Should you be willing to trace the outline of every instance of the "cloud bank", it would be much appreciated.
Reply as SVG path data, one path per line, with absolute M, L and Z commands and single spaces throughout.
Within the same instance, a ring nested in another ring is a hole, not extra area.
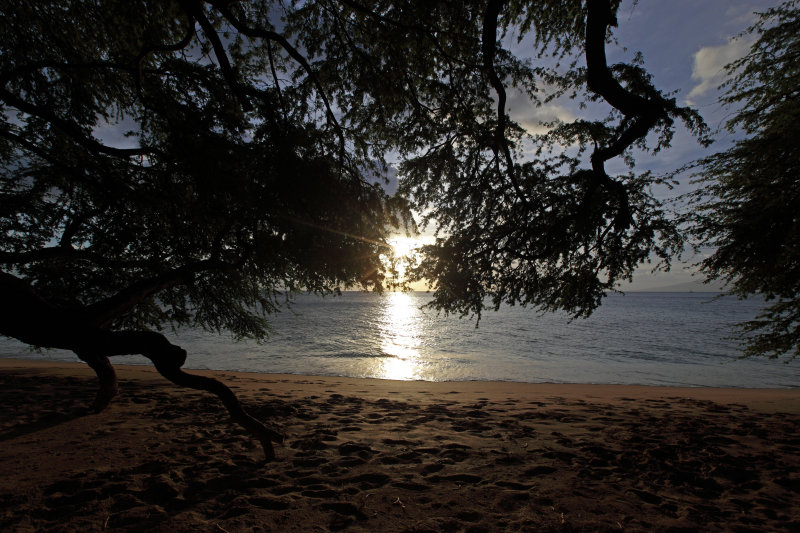
M 716 46 L 703 47 L 694 54 L 693 59 L 692 79 L 697 83 L 687 95 L 687 102 L 691 105 L 696 105 L 696 99 L 716 89 L 726 80 L 728 73 L 724 67 L 734 61 L 746 55 L 752 43 L 751 39 L 739 38 L 732 38 L 727 44 Z

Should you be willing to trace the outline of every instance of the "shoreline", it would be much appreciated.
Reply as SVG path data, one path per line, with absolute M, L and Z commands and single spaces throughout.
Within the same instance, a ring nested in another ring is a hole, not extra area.
M 121 392 L 101 414 L 85 414 L 97 386 L 93 371 L 82 363 L 0 359 L 0 526 L 3 531 L 281 531 L 555 531 L 800 530 L 800 389 L 720 389 L 609 385 L 574 385 L 503 382 L 427 382 L 210 371 L 191 371 L 216 377 L 234 390 L 249 413 L 286 434 L 286 443 L 276 448 L 277 461 L 264 463 L 259 445 L 229 420 L 225 409 L 214 395 L 173 386 L 150 366 L 116 365 Z
M 767 412 L 782 412 L 800 414 L 800 388 L 689 387 L 650 385 L 564 383 L 539 383 L 483 380 L 451 381 L 398 380 L 366 377 L 362 378 L 297 374 L 284 374 L 184 368 L 187 372 L 216 377 L 224 382 L 228 378 L 234 378 L 228 385 L 266 381 L 280 390 L 286 389 L 288 385 L 334 385 L 367 388 L 363 392 L 371 395 L 392 394 L 415 394 L 420 392 L 443 395 L 457 393 L 462 394 L 471 400 L 485 394 L 505 394 L 529 401 L 540 400 L 555 396 L 570 400 L 585 399 L 596 401 L 611 402 L 624 396 L 656 398 L 682 398 L 726 404 L 740 404 L 752 409 Z M 95 377 L 94 373 L 85 363 L 17 358 L 0 358 L 0 371 L 11 370 L 40 370 L 66 372 L 79 371 L 89 377 Z M 121 381 L 125 379 L 154 380 L 169 384 L 151 365 L 135 365 L 113 364 Z
M 355 293 L 353 298 L 322 299 L 311 296 L 299 298 L 291 313 L 286 311 L 269 316 L 273 332 L 263 344 L 250 340 L 235 341 L 229 336 L 187 327 L 165 332 L 168 339 L 188 352 L 184 368 L 313 375 L 435 380 L 494 380 L 524 382 L 623 384 L 685 387 L 800 388 L 799 364 L 763 357 L 742 358 L 742 346 L 736 341 L 732 324 L 751 319 L 757 311 L 751 304 L 732 299 L 713 300 L 688 293 L 674 298 L 667 293 L 658 296 L 609 300 L 589 319 L 572 321 L 555 313 L 537 314 L 533 310 L 511 305 L 485 315 L 477 329 L 475 321 L 421 310 L 426 300 L 415 294 L 401 294 L 402 298 L 382 299 L 371 293 Z M 2 346 L 3 356 L 40 357 L 78 361 L 68 350 L 38 353 L 10 338 Z M 114 364 L 150 364 L 143 356 L 112 357 Z

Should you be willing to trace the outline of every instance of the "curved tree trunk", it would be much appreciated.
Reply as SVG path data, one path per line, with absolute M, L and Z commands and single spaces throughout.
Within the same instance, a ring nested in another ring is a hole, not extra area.
M 151 332 L 138 332 L 108 332 L 102 337 L 110 337 L 115 345 L 120 344 L 133 353 L 140 353 L 151 360 L 160 374 L 178 386 L 201 390 L 214 394 L 222 401 L 233 421 L 241 426 L 260 442 L 267 461 L 276 458 L 272 442 L 283 443 L 283 435 L 269 428 L 245 412 L 234 392 L 223 383 L 213 378 L 191 374 L 180 369 L 186 358 L 186 352 L 178 346 L 172 344 L 162 335 Z M 116 375 L 108 357 L 85 351 L 75 352 L 94 369 L 100 382 L 100 388 L 92 408 L 98 412 L 105 408 L 118 390 Z M 101 349 L 109 346 L 109 340 L 100 340 L 96 349 Z
M 238 399 L 231 389 L 221 382 L 212 378 L 190 374 L 185 372 L 176 366 L 160 364 L 153 360 L 156 367 L 162 375 L 177 385 L 211 392 L 219 397 L 229 412 L 231 419 L 245 429 L 260 442 L 267 460 L 271 460 L 275 458 L 272 442 L 283 443 L 282 435 L 268 428 L 244 411 Z
M 96 411 L 100 411 L 107 406 L 118 390 L 116 374 L 109 360 L 110 356 L 140 354 L 150 359 L 160 374 L 177 385 L 214 393 L 223 402 L 233 421 L 240 425 L 261 443 L 267 461 L 275 458 L 272 442 L 283 443 L 283 436 L 250 416 L 242 408 L 235 394 L 227 386 L 215 379 L 187 373 L 180 369 L 186 360 L 186 351 L 180 347 L 172 344 L 162 334 L 146 331 L 110 331 L 95 324 L 85 309 L 68 309 L 57 307 L 43 300 L 22 279 L 0 271 L 0 292 L 5 296 L 0 305 L 0 333 L 37 347 L 68 349 L 73 351 L 96 372 L 100 386 L 92 407 Z
M 108 379 L 110 371 L 113 376 L 113 371 L 106 355 L 141 354 L 151 360 L 160 374 L 177 385 L 209 392 L 216 395 L 222 401 L 231 417 L 232 421 L 238 424 L 260 442 L 267 460 L 276 458 L 272 442 L 283 443 L 283 435 L 270 429 L 244 411 L 238 399 L 231 389 L 221 382 L 213 378 L 189 374 L 181 369 L 186 359 L 186 351 L 180 347 L 172 344 L 161 334 L 144 331 L 126 331 L 112 332 L 100 330 L 90 337 L 84 337 L 82 348 L 74 351 L 82 354 L 83 360 L 92 361 L 101 369 L 98 373 L 101 383 L 101 389 L 98 393 L 98 398 L 104 395 L 104 389 L 110 385 Z
M 77 356 L 89 365 L 95 372 L 98 378 L 99 386 L 95 399 L 90 408 L 95 412 L 98 413 L 105 409 L 111 401 L 119 392 L 116 373 L 108 358 L 104 356 L 98 356 L 87 354 L 85 355 L 80 352 L 76 351 Z

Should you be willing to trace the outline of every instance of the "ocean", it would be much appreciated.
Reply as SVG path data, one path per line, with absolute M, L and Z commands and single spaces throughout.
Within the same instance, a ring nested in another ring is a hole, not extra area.
M 430 381 L 492 380 L 540 383 L 585 383 L 720 387 L 800 387 L 800 360 L 787 363 L 763 358 L 742 359 L 734 325 L 755 317 L 764 305 L 760 299 L 743 300 L 709 293 L 632 293 L 610 295 L 590 318 L 571 320 L 564 314 L 542 314 L 530 308 L 508 307 L 484 314 L 477 328 L 475 319 L 444 316 L 422 306 L 431 300 L 427 293 L 369 293 L 347 292 L 336 298 L 299 295 L 291 309 L 276 314 L 271 321 L 274 332 L 266 343 L 234 342 L 231 338 L 187 329 L 167 336 L 189 352 L 186 368 Z M 12 339 L 0 338 L 0 357 L 24 357 L 77 361 L 73 353 L 53 350 L 37 355 Z M 113 357 L 115 363 L 150 364 L 142 356 Z

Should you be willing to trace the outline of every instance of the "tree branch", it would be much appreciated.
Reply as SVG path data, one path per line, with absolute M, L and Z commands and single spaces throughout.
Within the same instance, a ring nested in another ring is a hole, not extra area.
M 65 133 L 77 143 L 93 152 L 118 157 L 131 157 L 158 154 L 158 150 L 151 147 L 132 148 L 128 149 L 106 146 L 85 133 L 77 124 L 61 118 L 54 113 L 37 105 L 27 102 L 4 88 L 0 88 L 0 98 L 7 104 L 16 108 L 25 113 L 41 118 Z
M 100 254 L 95 253 L 90 250 L 82 250 L 59 244 L 58 246 L 47 247 L 34 250 L 19 252 L 0 251 L 0 263 L 5 264 L 26 264 L 38 261 L 60 258 L 78 260 L 87 260 L 100 266 L 111 267 L 127 267 L 144 266 L 146 263 L 142 261 L 126 261 L 110 259 Z
M 624 89 L 612 75 L 608 67 L 605 51 L 606 37 L 608 26 L 617 26 L 617 20 L 612 12 L 609 0 L 588 0 L 587 5 L 585 44 L 585 54 L 587 66 L 587 85 L 589 89 L 601 96 L 611 105 L 627 116 L 636 116 L 653 109 L 653 103 Z
M 531 207 L 527 197 L 523 192 L 517 180 L 516 171 L 506 135 L 506 119 L 505 108 L 507 97 L 505 89 L 497 74 L 494 64 L 496 49 L 496 38 L 498 17 L 506 0 L 489 0 L 484 15 L 481 46 L 483 61 L 483 69 L 498 97 L 497 110 L 497 125 L 495 129 L 495 145 L 494 150 L 502 152 L 507 169 L 507 174 L 518 197 L 526 206 Z
M 625 150 L 635 143 L 639 139 L 644 137 L 663 115 L 654 113 L 650 109 L 634 119 L 630 125 L 622 129 L 614 141 L 602 148 L 598 147 L 594 150 L 591 157 L 593 161 L 604 162 L 623 154 Z
M 150 359 L 161 374 L 175 384 L 213 393 L 223 402 L 232 419 L 260 441 L 267 459 L 275 458 L 272 442 L 283 442 L 283 436 L 250 416 L 244 411 L 234 393 L 224 384 L 212 378 L 188 374 L 179 368 L 185 363 L 187 353 L 181 347 L 171 344 L 162 334 L 146 331 L 107 331 L 86 320 L 87 314 L 73 309 L 57 308 L 39 297 L 26 282 L 10 274 L 0 271 L 0 292 L 4 296 L 0 311 L 0 334 L 12 337 L 34 346 L 72 350 L 83 360 L 88 361 L 97 372 L 102 383 L 93 407 L 103 407 L 115 392 L 115 378 L 107 358 L 116 355 L 140 354 Z
M 315 73 L 306 59 L 286 38 L 276 32 L 259 28 L 252 28 L 247 26 L 232 13 L 225 2 L 221 0 L 207 0 L 209 4 L 217 8 L 224 18 L 229 21 L 236 30 L 247 37 L 258 38 L 275 42 L 279 45 L 300 65 L 316 88 L 319 96 L 325 106 L 327 119 L 334 126 L 340 139 L 340 150 L 344 151 L 344 132 L 337 120 L 330 104 L 328 97 Z
M 153 45 L 145 47 L 136 58 L 135 62 L 141 71 L 141 64 L 146 57 L 152 53 L 159 52 L 167 52 L 178 51 L 188 46 L 195 32 L 195 20 L 190 14 L 187 18 L 186 34 L 181 40 L 173 44 L 161 45 Z
M 203 13 L 201 7 L 193 1 L 189 0 L 180 2 L 189 15 L 198 21 L 205 35 L 211 43 L 223 76 L 245 111 L 251 111 L 253 106 L 242 91 L 236 75 L 234 72 L 226 51 L 215 29 L 209 20 Z
M 6 72 L 0 78 L 0 86 L 4 86 L 11 80 L 21 75 L 38 70 L 48 68 L 52 69 L 65 70 L 98 69 L 114 69 L 130 72 L 134 71 L 129 64 L 121 62 L 109 61 L 98 61 L 76 62 L 69 63 L 54 61 L 35 61 L 21 65 Z
M 110 297 L 86 307 L 87 316 L 91 322 L 99 327 L 105 327 L 114 319 L 126 313 L 147 297 L 167 288 L 191 283 L 199 272 L 215 270 L 222 270 L 233 267 L 225 262 L 211 259 L 194 262 L 149 278 L 142 279 L 132 284 Z
M 274 61 L 272 45 L 272 41 L 267 41 L 268 55 L 271 72 L 281 108 L 281 116 L 285 125 L 287 119 L 287 107 L 284 100 L 277 73 Z
M 350 0 L 338 0 L 340 4 L 347 6 L 354 10 L 365 14 L 377 21 L 387 25 L 417 33 L 426 37 L 433 45 L 439 54 L 450 62 L 455 61 L 466 66 L 475 67 L 476 65 L 467 62 L 462 59 L 456 58 L 446 52 L 434 33 L 428 28 L 422 26 L 406 24 L 380 14 L 357 2 Z M 466 37 L 462 34 L 447 32 L 437 29 L 436 33 L 446 33 L 453 37 Z
M 63 170 L 76 177 L 79 181 L 83 181 L 87 178 L 79 169 L 66 165 L 61 161 L 44 150 L 38 145 L 33 143 L 14 133 L 4 128 L 0 128 L 0 136 L 7 138 L 20 146 L 24 149 L 50 163 L 55 167 Z
M 604 167 L 604 162 L 622 154 L 639 139 L 645 137 L 661 118 L 666 117 L 670 104 L 662 98 L 646 99 L 627 90 L 614 78 L 608 66 L 605 52 L 606 34 L 609 26 L 615 26 L 617 22 L 611 8 L 609 0 L 588 0 L 586 20 L 585 53 L 587 68 L 587 85 L 590 90 L 604 98 L 610 105 L 632 120 L 630 125 L 621 129 L 615 140 L 604 147 L 596 146 L 591 156 L 593 176 L 597 183 L 606 186 L 612 190 L 621 202 L 614 223 L 615 228 L 621 230 L 628 228 L 632 222 L 628 195 L 624 185 L 608 176 Z

